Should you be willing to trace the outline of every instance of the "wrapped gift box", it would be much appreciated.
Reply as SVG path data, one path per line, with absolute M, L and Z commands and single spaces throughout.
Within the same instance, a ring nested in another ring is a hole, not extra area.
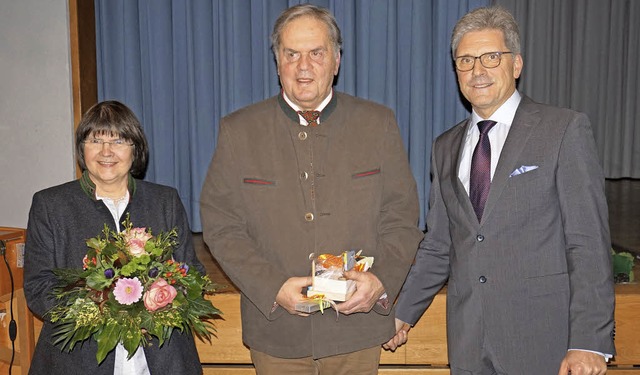
M 332 279 L 328 278 L 314 277 L 312 286 L 307 289 L 307 297 L 313 297 L 319 295 L 321 295 L 328 299 L 336 301 L 345 301 L 349 299 L 356 289 L 355 281 L 343 279 Z
M 316 258 L 310 255 L 312 276 L 312 285 L 307 288 L 306 293 L 307 299 L 299 302 L 296 306 L 296 310 L 308 313 L 314 312 L 329 307 L 336 305 L 332 301 L 342 302 L 347 301 L 353 294 L 356 290 L 356 284 L 354 280 L 348 280 L 343 277 L 343 272 L 347 270 L 355 270 L 361 272 L 365 272 L 370 268 L 373 263 L 373 257 L 368 257 L 360 256 L 361 251 L 349 250 L 338 256 L 327 254 L 323 254 Z

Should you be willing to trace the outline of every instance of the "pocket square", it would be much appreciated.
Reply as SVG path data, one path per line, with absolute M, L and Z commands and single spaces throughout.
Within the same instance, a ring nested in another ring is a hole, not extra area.
M 524 165 L 516 169 L 511 173 L 509 177 L 513 177 L 530 171 L 534 170 L 538 168 L 538 166 L 528 166 Z

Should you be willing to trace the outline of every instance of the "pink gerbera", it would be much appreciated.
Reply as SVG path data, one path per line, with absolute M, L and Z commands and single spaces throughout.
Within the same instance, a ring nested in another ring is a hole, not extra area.
M 122 278 L 117 281 L 113 292 L 116 300 L 121 304 L 130 305 L 134 303 L 139 301 L 142 295 L 142 285 L 138 278 L 134 277 L 133 279 L 129 278 Z

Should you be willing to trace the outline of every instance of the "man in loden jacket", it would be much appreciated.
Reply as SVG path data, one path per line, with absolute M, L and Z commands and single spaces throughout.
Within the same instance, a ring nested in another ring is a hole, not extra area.
M 242 294 L 241 304 L 243 337 L 259 374 L 376 374 L 380 355 L 380 345 L 394 335 L 393 302 L 407 273 L 422 235 L 416 226 L 419 210 L 415 185 L 392 110 L 380 105 L 333 91 L 332 85 L 339 68 L 341 37 L 334 17 L 325 9 L 306 4 L 286 9 L 276 22 L 272 37 L 282 89 L 279 95 L 239 110 L 221 120 L 218 144 L 201 195 L 201 210 L 204 238 L 214 256 Z M 363 249 L 363 254 L 376 258 L 370 272 L 348 272 L 346 276 L 356 281 L 357 291 L 348 301 L 338 305 L 340 316 L 327 312 L 308 315 L 295 310 L 294 305 L 302 299 L 301 289 L 311 284 L 309 254 L 338 253 L 351 249 Z

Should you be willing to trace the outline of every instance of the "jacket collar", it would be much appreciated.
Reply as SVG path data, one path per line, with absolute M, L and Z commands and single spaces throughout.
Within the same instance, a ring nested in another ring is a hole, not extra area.
M 285 115 L 293 121 L 297 123 L 299 122 L 299 116 L 297 112 L 287 103 L 283 96 L 283 90 L 277 97 L 278 102 Z M 321 121 L 326 121 L 336 108 L 337 104 L 337 92 L 333 91 L 332 99 L 329 102 L 321 112 Z
M 78 180 L 82 189 L 88 197 L 95 201 L 96 201 L 96 186 L 90 178 L 87 170 L 84 170 L 81 176 Z M 136 183 L 134 178 L 129 173 L 128 178 L 128 189 L 131 199 L 134 195 L 136 190 Z

